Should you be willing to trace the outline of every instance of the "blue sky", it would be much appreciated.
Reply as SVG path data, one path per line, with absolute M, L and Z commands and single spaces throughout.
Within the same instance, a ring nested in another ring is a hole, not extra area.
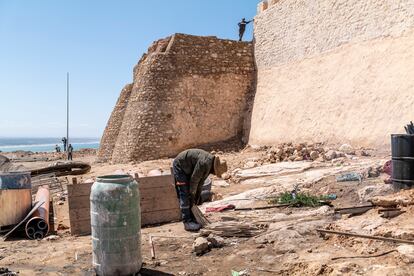
M 66 134 L 66 72 L 70 72 L 71 110 L 71 137 L 100 137 L 121 90 L 124 85 L 132 81 L 132 68 L 153 41 L 177 32 L 198 35 L 212 35 L 222 38 L 236 39 L 238 35 L 237 24 L 242 17 L 250 19 L 255 15 L 258 0 L 163 0 L 151 1 L 137 0 L 133 1 L 75 0 L 68 1 L 48 0 L 38 1 L 0 0 L 0 137 L 60 137 Z M 250 24 L 245 39 L 252 39 L 252 27 Z

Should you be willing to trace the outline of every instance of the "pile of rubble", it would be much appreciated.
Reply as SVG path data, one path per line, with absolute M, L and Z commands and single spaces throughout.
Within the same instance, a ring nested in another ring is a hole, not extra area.
M 297 144 L 289 143 L 283 143 L 283 144 L 269 148 L 266 153 L 267 161 L 271 163 L 293 161 L 301 161 L 305 160 L 316 161 L 330 161 L 334 159 L 342 157 L 346 157 L 346 155 L 355 155 L 356 153 L 354 149 L 350 145 L 346 144 L 342 145 L 338 150 L 335 150 L 327 148 L 321 143 L 314 143 L 316 144 L 308 143 L 301 143 Z M 367 155 L 366 151 L 361 151 L 361 155 Z

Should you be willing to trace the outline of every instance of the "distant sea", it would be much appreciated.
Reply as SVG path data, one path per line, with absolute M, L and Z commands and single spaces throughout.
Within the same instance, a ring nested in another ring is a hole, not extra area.
M 55 151 L 55 146 L 56 144 L 60 146 L 63 152 L 63 146 L 61 138 L 10 138 L 0 137 L 0 151 L 5 152 L 21 151 L 44 152 L 50 152 Z M 99 145 L 99 138 L 70 138 L 70 142 L 75 150 L 86 148 L 98 149 Z

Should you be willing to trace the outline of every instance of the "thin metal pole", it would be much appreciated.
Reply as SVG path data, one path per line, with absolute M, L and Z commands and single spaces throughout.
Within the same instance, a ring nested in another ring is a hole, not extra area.
M 67 132 L 66 137 L 67 141 L 66 146 L 67 144 L 66 148 L 68 153 L 69 139 L 69 72 L 67 72 Z

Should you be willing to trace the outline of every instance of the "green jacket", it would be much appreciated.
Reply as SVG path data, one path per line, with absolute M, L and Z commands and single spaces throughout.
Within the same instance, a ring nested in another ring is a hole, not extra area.
M 179 166 L 184 171 L 186 175 L 191 176 L 190 181 L 190 192 L 194 200 L 197 202 L 200 195 L 202 186 L 212 170 L 214 159 L 214 155 L 211 154 L 203 150 L 197 149 L 190 149 L 180 153 L 175 159 Z

